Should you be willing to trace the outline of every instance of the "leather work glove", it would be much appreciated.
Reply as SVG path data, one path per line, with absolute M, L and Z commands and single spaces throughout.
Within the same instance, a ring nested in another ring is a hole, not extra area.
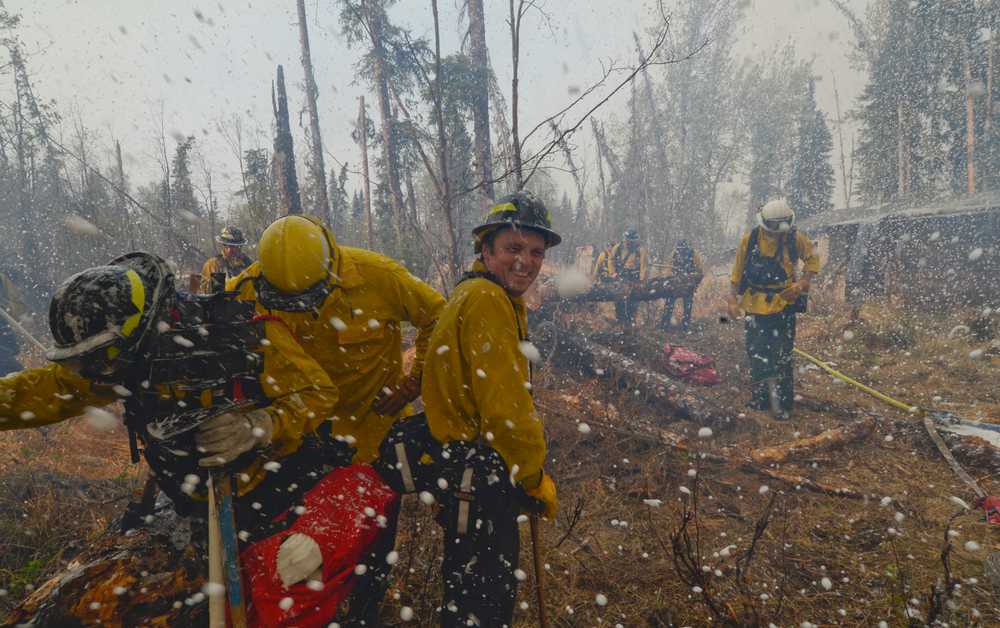
M 201 467 L 220 466 L 234 460 L 240 455 L 258 446 L 264 446 L 270 443 L 273 436 L 273 422 L 269 412 L 263 409 L 258 409 L 243 413 L 225 413 L 211 418 L 199 426 L 195 439 L 199 452 L 207 455 L 198 460 Z
M 393 387 L 384 387 L 376 397 L 371 408 L 378 414 L 386 416 L 392 416 L 397 414 L 409 403 L 415 400 L 420 395 L 421 377 L 409 375 L 404 377 Z
M 294 533 L 283 541 L 279 548 L 277 556 L 277 572 L 286 588 L 305 580 L 322 580 L 322 554 L 318 543 L 306 534 Z
M 543 503 L 545 508 L 541 514 L 546 519 L 554 521 L 558 510 L 558 502 L 555 483 L 549 475 L 543 472 L 541 480 L 538 486 L 533 489 L 525 489 L 526 494 Z

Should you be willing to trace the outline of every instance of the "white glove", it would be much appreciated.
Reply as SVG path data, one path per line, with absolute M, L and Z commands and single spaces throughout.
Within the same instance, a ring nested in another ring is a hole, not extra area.
M 322 554 L 319 546 L 313 538 L 301 533 L 293 533 L 280 545 L 277 557 L 277 572 L 286 588 L 304 580 L 322 580 Z
M 263 409 L 257 409 L 246 413 L 225 413 L 211 418 L 199 426 L 195 439 L 198 451 L 207 455 L 199 460 L 199 465 L 203 467 L 219 466 L 235 460 L 239 455 L 255 447 L 269 444 L 273 436 L 273 422 L 269 412 Z

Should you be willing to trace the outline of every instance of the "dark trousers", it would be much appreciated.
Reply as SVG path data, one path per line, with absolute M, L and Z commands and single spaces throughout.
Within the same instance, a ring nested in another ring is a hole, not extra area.
M 629 299 L 626 297 L 621 300 L 615 302 L 616 319 L 624 325 L 629 326 L 634 325 L 636 313 L 640 302 Z
M 673 326 L 672 323 L 673 314 L 678 300 L 682 301 L 683 314 L 680 325 L 681 330 L 688 330 L 691 321 L 694 293 L 693 292 L 671 297 L 665 300 L 665 308 L 663 312 L 658 326 L 662 329 L 668 329 Z
M 350 597 L 346 616 L 338 622 L 344 628 L 376 627 L 380 625 L 378 617 L 379 608 L 389 586 L 392 567 L 387 561 L 388 554 L 394 550 L 396 540 L 399 509 L 395 509 L 388 517 L 386 528 L 381 532 L 378 540 L 362 561 L 369 568 L 358 580 Z
M 794 383 L 792 359 L 796 327 L 796 316 L 786 308 L 784 312 L 768 315 L 751 315 L 747 317 L 745 325 L 745 336 L 746 348 L 749 359 L 752 393 L 751 405 L 762 410 L 771 410 L 771 386 L 774 385 L 779 409 L 785 413 L 792 410 L 794 399 Z
M 519 531 L 516 518 L 520 510 L 522 491 L 508 482 L 509 472 L 500 454 L 482 443 L 451 442 L 443 445 L 437 442 L 430 433 L 424 415 L 417 415 L 397 422 L 390 430 L 380 449 L 380 455 L 374 466 L 388 484 L 400 492 L 431 492 L 440 504 L 436 520 L 444 532 L 442 575 L 444 589 L 441 610 L 441 625 L 445 628 L 473 625 L 488 628 L 511 627 L 518 582 L 514 574 L 519 558 Z M 420 463 L 425 453 L 435 460 L 430 464 Z
M 475 502 L 470 503 L 469 521 L 464 533 L 459 528 L 460 517 L 459 502 L 456 498 L 451 505 L 442 503 L 437 519 L 444 532 L 444 558 L 442 563 L 443 593 L 441 627 L 446 628 L 475 625 L 485 628 L 499 628 L 513 625 L 513 615 L 518 582 L 513 572 L 518 568 L 520 537 L 516 519 L 518 511 L 516 504 L 510 503 L 504 512 L 499 508 L 482 508 Z

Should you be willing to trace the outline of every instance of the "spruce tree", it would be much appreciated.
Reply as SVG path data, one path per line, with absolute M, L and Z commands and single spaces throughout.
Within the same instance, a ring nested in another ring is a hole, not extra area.
M 832 148 L 832 136 L 827 125 L 824 113 L 818 109 L 815 96 L 815 79 L 810 77 L 800 116 L 797 149 L 792 176 L 789 186 L 788 197 L 791 204 L 802 218 L 808 217 L 831 207 L 834 181 L 834 175 L 830 160 Z

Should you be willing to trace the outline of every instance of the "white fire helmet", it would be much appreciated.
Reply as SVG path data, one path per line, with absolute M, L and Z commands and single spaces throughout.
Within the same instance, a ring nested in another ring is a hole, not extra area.
M 795 212 L 788 203 L 786 199 L 778 199 L 767 202 L 761 209 L 757 215 L 758 224 L 767 231 L 775 233 L 785 232 L 789 231 L 795 222 Z

